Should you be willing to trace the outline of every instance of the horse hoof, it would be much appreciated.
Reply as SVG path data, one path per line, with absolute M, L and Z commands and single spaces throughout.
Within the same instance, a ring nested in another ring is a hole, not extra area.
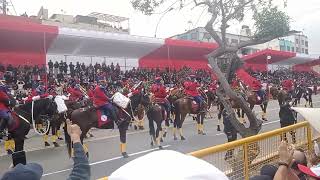
M 198 134 L 201 134 L 201 132 L 202 131 L 198 130 Z
M 220 126 L 217 126 L 217 131 L 221 131 L 221 130 Z
M 45 142 L 45 147 L 47 147 L 51 145 L 47 142 Z
M 168 132 L 164 132 L 163 137 L 166 137 L 167 133 Z
M 54 147 L 60 147 L 60 145 L 56 142 L 53 143 Z
M 10 148 L 9 150 L 8 148 L 7 153 L 9 155 L 13 154 L 13 152 Z
M 174 140 L 177 140 L 177 137 L 174 137 Z
M 90 133 L 89 136 L 90 137 L 94 137 L 94 135 Z
M 153 148 L 154 144 L 152 141 L 150 144 Z
M 89 152 L 86 152 L 86 155 L 88 159 L 89 157 Z
M 130 156 L 125 152 L 123 152 L 122 155 L 124 158 L 128 158 Z
M 161 150 L 165 149 L 161 146 L 159 146 L 159 149 Z
M 139 126 L 139 130 L 144 130 L 144 127 L 143 126 Z
M 58 140 L 65 140 L 63 138 L 59 137 Z
M 201 135 L 206 135 L 206 133 L 204 132 L 202 132 Z
M 269 121 L 265 118 L 262 118 L 263 121 Z
M 186 140 L 184 136 L 181 136 L 181 140 Z
M 163 142 L 163 138 L 162 139 L 161 137 L 160 142 Z
M 134 130 L 137 130 L 138 129 L 136 125 L 134 125 Z

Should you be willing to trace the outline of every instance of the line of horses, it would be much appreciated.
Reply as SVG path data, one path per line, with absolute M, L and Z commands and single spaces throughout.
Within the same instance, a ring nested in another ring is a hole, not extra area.
M 82 131 L 81 140 L 82 142 L 91 128 L 113 128 L 117 125 L 120 136 L 120 150 L 123 157 L 128 157 L 126 150 L 126 137 L 127 131 L 132 120 L 136 114 L 141 120 L 145 111 L 149 123 L 149 132 L 151 140 L 151 145 L 156 145 L 162 150 L 161 143 L 166 136 L 170 125 L 171 119 L 167 119 L 164 107 L 153 102 L 152 97 L 149 93 L 142 92 L 130 97 L 130 105 L 125 109 L 115 106 L 119 119 L 111 121 L 107 126 L 99 127 L 98 120 L 97 110 L 89 100 L 82 102 L 77 102 L 65 101 L 68 110 L 60 115 L 57 111 L 58 106 L 53 98 L 47 98 L 17 106 L 13 109 L 13 113 L 17 120 L 14 128 L 8 130 L 10 136 L 14 141 L 14 151 L 23 151 L 25 138 L 32 127 L 33 119 L 37 124 L 41 124 L 41 122 L 50 120 L 50 127 L 52 131 L 54 145 L 59 146 L 56 142 L 58 131 L 62 123 L 69 119 L 75 124 L 79 125 Z M 193 114 L 197 124 L 197 130 L 198 134 L 205 135 L 204 128 L 204 120 L 207 111 L 200 111 L 196 108 L 192 99 L 185 96 L 182 89 L 175 89 L 170 91 L 168 99 L 172 107 L 171 112 L 173 116 L 173 136 L 176 141 L 178 132 L 181 140 L 185 140 L 182 129 L 183 123 L 188 114 Z M 251 109 L 256 105 L 259 105 L 263 111 L 262 118 L 266 120 L 265 116 L 269 98 L 268 96 L 262 100 L 258 100 L 255 92 L 245 89 L 244 94 Z M 214 92 L 202 90 L 202 95 L 205 100 L 205 109 L 209 109 L 215 102 L 218 107 L 220 118 L 223 109 L 222 105 L 216 97 Z M 281 105 L 289 96 L 288 92 L 271 87 L 269 91 L 273 98 L 278 100 Z M 307 101 L 312 107 L 312 99 L 307 92 L 301 89 L 295 93 L 294 101 L 299 104 L 300 91 L 302 91 Z M 69 155 L 72 156 L 72 142 L 66 130 L 66 126 L 64 126 L 64 133 Z M 237 110 L 240 121 L 243 121 L 244 113 L 240 113 L 241 107 L 231 99 L 230 101 L 233 107 Z M 165 126 L 163 129 L 163 122 Z

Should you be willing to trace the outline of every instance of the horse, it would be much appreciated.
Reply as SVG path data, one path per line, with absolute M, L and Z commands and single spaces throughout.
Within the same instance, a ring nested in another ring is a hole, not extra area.
M 176 133 L 176 129 L 177 131 L 178 129 L 181 140 L 185 140 L 185 138 L 182 131 L 182 126 L 187 114 L 192 114 L 197 115 L 196 119 L 197 123 L 197 126 L 198 134 L 205 135 L 203 125 L 207 107 L 206 103 L 204 103 L 204 107 L 203 110 L 199 110 L 199 106 L 198 104 L 194 102 L 193 98 L 188 97 L 184 97 L 179 99 L 174 102 L 175 112 L 174 129 L 173 133 L 174 137 L 174 140 L 177 140 Z
M 309 105 L 312 109 L 313 105 L 312 96 L 313 91 L 312 88 L 308 87 L 305 89 L 305 91 L 303 95 L 304 99 L 306 100 L 305 107 L 307 107 Z
M 27 103 L 22 105 L 20 105 L 14 108 L 12 113 L 14 121 L 11 126 L 11 128 L 9 124 L 8 133 L 9 131 L 9 138 L 10 140 L 5 141 L 5 148 L 8 153 L 12 153 L 12 152 L 14 148 L 14 152 L 23 151 L 24 149 L 24 143 L 25 137 L 29 132 L 32 124 L 35 124 L 35 122 L 40 122 L 42 118 L 46 120 L 49 120 L 56 112 L 57 106 L 55 102 L 51 99 L 49 98 L 43 98 L 45 99 L 40 99 L 33 102 L 33 110 L 32 107 L 32 102 Z
M 305 93 L 306 90 L 300 86 L 299 86 L 295 88 L 293 93 L 294 99 L 294 100 L 292 105 L 294 106 L 298 106 L 296 105 L 300 104 L 300 100 Z
M 288 99 L 292 100 L 292 98 L 291 94 L 290 94 L 285 90 L 281 89 L 279 92 L 277 97 L 279 105 L 283 105 L 286 101 Z
M 149 97 L 148 93 L 141 97 L 143 97 L 143 102 L 142 100 L 143 105 L 145 108 L 148 119 L 149 125 L 149 132 L 151 139 L 151 146 L 154 146 L 155 144 L 160 148 L 158 149 L 163 149 L 162 145 L 161 147 L 162 137 L 165 137 L 165 134 L 161 131 L 163 131 L 162 127 L 162 123 L 164 120 L 167 127 L 168 123 L 166 111 L 166 110 L 163 105 L 161 105 L 157 103 L 156 104 L 152 95 Z M 155 131 L 154 122 L 156 125 L 156 129 Z
M 252 111 L 255 105 L 259 105 L 261 108 L 263 112 L 262 116 L 262 120 L 267 121 L 266 116 L 266 112 L 268 104 L 268 98 L 265 92 L 264 91 L 264 95 L 265 93 L 264 98 L 263 98 L 259 100 L 257 96 L 257 93 L 252 91 L 247 91 L 247 96 L 248 100 L 247 100 L 250 106 L 250 108 Z
M 82 131 L 81 137 L 81 142 L 82 144 L 84 139 L 88 131 L 93 127 L 101 129 L 113 129 L 115 123 L 118 127 L 120 136 L 120 148 L 122 156 L 125 158 L 129 157 L 126 151 L 126 133 L 129 125 L 132 118 L 131 106 L 134 111 L 137 106 L 142 103 L 141 92 L 140 94 L 134 95 L 130 97 L 131 104 L 130 108 L 128 104 L 128 106 L 125 110 L 118 106 L 113 104 L 116 112 L 118 115 L 119 119 L 114 120 L 109 118 L 102 120 L 106 123 L 100 124 L 101 121 L 98 116 L 97 111 L 101 111 L 95 107 L 89 106 L 89 107 L 77 109 L 73 110 L 70 116 L 72 123 L 76 124 L 80 127 Z M 72 148 L 71 139 L 67 132 L 66 125 L 64 129 L 65 135 L 65 141 L 67 145 L 69 157 L 73 156 L 72 155 Z M 88 157 L 89 155 L 86 145 L 83 145 L 86 151 Z M 111 103 L 113 102 L 108 102 Z
M 271 94 L 273 99 L 276 100 L 278 97 L 279 93 L 279 89 L 276 87 L 273 86 L 269 88 L 270 94 Z
M 207 105 L 208 111 L 211 107 L 216 101 L 217 100 L 215 92 L 208 90 L 204 90 L 204 91 L 206 95 L 207 101 Z

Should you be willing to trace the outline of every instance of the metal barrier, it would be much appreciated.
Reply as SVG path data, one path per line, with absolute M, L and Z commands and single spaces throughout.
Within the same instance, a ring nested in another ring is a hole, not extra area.
M 249 178 L 259 173 L 261 167 L 266 164 L 273 164 L 277 163 L 278 157 L 278 148 L 282 139 L 286 138 L 291 143 L 295 142 L 295 146 L 304 149 L 304 150 L 311 149 L 312 145 L 312 131 L 308 122 L 304 121 L 284 128 L 281 128 L 246 138 L 241 139 L 236 141 L 218 145 L 212 147 L 189 153 L 191 155 L 204 160 L 213 165 L 222 171 L 228 176 L 230 180 L 249 180 Z M 105 177 L 98 180 L 106 180 L 109 178 Z
M 201 150 L 189 153 L 191 155 L 202 159 L 208 162 L 224 172 L 231 180 L 241 180 L 245 179 L 247 180 L 252 176 L 258 174 L 261 167 L 266 164 L 273 164 L 277 163 L 278 155 L 278 148 L 282 139 L 286 138 L 291 143 L 295 144 L 295 146 L 304 149 L 311 149 L 312 143 L 312 138 L 311 129 L 308 122 L 302 122 L 294 125 L 260 134 L 228 143 L 215 146 Z

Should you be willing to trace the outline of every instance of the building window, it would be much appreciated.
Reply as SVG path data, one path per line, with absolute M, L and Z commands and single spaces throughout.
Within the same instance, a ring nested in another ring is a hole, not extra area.
M 280 46 L 280 51 L 286 51 L 285 46 L 281 45 Z
M 305 49 L 305 54 L 309 54 L 308 51 L 308 49 Z
M 292 46 L 291 51 L 294 52 L 294 47 L 293 48 Z
M 296 52 L 299 53 L 300 53 L 300 48 L 296 47 Z
M 303 39 L 301 43 L 303 46 L 305 43 L 305 41 Z
M 231 39 L 231 44 L 238 44 L 238 40 L 236 39 Z
M 302 47 L 301 53 L 304 53 L 305 51 L 304 47 L 303 49 Z
M 305 46 L 308 47 L 308 41 L 305 41 Z
M 297 38 L 296 40 L 296 44 L 299 44 L 299 40 Z
M 290 51 L 291 48 L 289 47 L 291 46 L 287 46 L 287 51 Z

